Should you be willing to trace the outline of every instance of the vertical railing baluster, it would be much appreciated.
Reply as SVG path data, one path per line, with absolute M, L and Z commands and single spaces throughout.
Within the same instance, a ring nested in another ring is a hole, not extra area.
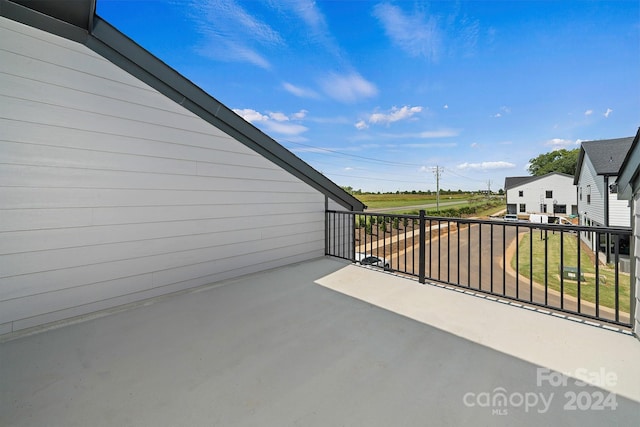
M 478 226 L 478 287 L 481 291 L 482 287 L 482 254 L 481 250 L 482 232 L 482 223 L 479 223 Z
M 619 322 L 620 307 L 619 302 L 620 291 L 619 282 L 619 247 L 620 235 L 616 233 L 614 236 L 614 247 L 615 255 L 614 259 L 615 265 L 614 264 L 615 284 L 615 321 Z
M 468 224 L 467 239 L 467 253 L 468 251 L 467 258 L 467 284 L 470 288 L 471 286 L 471 233 L 471 223 Z
M 437 259 L 438 257 L 438 269 L 437 276 L 438 280 L 441 280 L 442 255 L 441 244 L 441 221 L 439 218 L 437 221 L 438 250 Z
M 451 258 L 450 237 L 451 230 L 450 225 L 451 223 L 449 219 L 447 221 L 447 282 L 450 282 L 450 262 Z
M 516 292 L 516 298 L 519 298 L 519 226 L 516 221 L 515 230 L 515 266 L 516 276 L 515 280 Z M 504 260 L 506 266 L 506 254 Z M 530 299 L 531 301 L 531 294 Z M 506 253 L 506 248 L 505 251 Z
M 561 308 L 564 308 L 564 261 L 564 243 L 561 235 L 560 242 L 560 294 L 561 298 L 560 303 Z
M 494 228 L 493 224 L 490 224 L 490 289 L 491 293 L 494 293 L 493 277 L 494 269 L 493 254 L 494 244 L 493 246 L 494 238 Z
M 433 235 L 432 230 L 432 221 L 430 218 L 429 223 L 429 225 L 427 229 L 427 231 L 429 235 L 429 278 L 431 279 L 434 277 L 432 271 L 432 260 L 433 262 L 432 253 L 433 244 L 432 239 Z
M 544 267 L 545 289 L 545 305 L 548 305 L 548 247 L 547 230 L 544 230 L 545 237 L 544 238 L 544 243 L 545 251 L 544 249 L 545 254 L 544 259 Z M 542 234 L 542 228 L 541 230 L 541 236 Z M 562 300 L 562 296 L 561 294 L 561 298 Z
M 457 247 L 457 270 L 456 281 L 460 284 L 461 284 L 460 273 L 460 233 L 461 235 L 460 226 L 460 221 L 458 221 L 456 225 Z
M 599 309 L 600 285 L 599 262 L 599 247 L 600 246 L 596 245 L 595 260 L 595 273 L 596 277 L 595 290 L 596 317 L 599 317 Z M 599 242 L 600 233 L 594 233 Z
M 530 297 L 530 301 L 533 302 L 533 227 L 529 226 L 529 258 L 530 256 L 529 265 L 529 279 Z M 545 296 L 545 302 L 546 300 L 546 294 Z
M 419 283 L 423 284 L 426 282 L 425 277 L 425 247 L 426 243 L 425 238 L 426 238 L 425 233 L 426 224 L 425 223 L 425 211 L 420 209 L 419 216 L 419 241 Z
M 506 253 L 506 237 L 507 229 L 505 224 L 503 224 L 502 229 L 502 262 L 503 266 L 502 273 L 502 284 L 503 294 L 505 295 L 507 294 L 506 285 L 506 266 L 507 262 Z M 517 284 L 516 286 L 516 298 L 518 298 Z M 517 273 L 516 275 L 516 281 L 517 279 Z M 516 226 L 517 228 L 517 223 Z
M 581 313 L 581 289 L 582 285 L 581 276 L 581 250 L 579 242 L 578 241 L 577 250 L 577 280 L 578 278 L 577 287 L 577 305 L 578 303 L 577 309 L 578 313 Z M 586 275 L 585 277 L 585 285 L 586 283 Z M 564 230 L 562 233 L 564 234 Z

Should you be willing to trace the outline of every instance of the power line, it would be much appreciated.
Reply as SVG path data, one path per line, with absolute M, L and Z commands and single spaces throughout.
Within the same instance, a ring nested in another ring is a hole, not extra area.
M 409 181 L 403 180 L 398 180 L 382 178 L 367 177 L 342 174 L 331 173 L 327 173 L 327 175 L 332 176 L 349 177 L 347 178 L 362 179 L 378 181 L 404 183 L 419 184 L 419 181 L 413 180 Z
M 322 154 L 327 154 L 327 153 L 350 157 L 357 158 L 363 160 L 372 161 L 378 163 L 401 166 L 412 166 L 421 167 L 424 165 L 417 164 L 400 162 L 396 162 L 385 160 L 373 158 L 351 154 L 329 149 L 320 147 L 313 146 L 297 142 L 287 140 L 286 142 L 318 150 L 320 150 L 315 153 Z
M 327 155 L 333 155 L 354 158 L 364 161 L 371 162 L 378 164 L 383 164 L 397 166 L 407 166 L 418 167 L 428 169 L 422 164 L 409 163 L 401 162 L 397 162 L 352 154 L 330 149 L 288 140 L 281 140 L 284 142 L 309 148 L 318 151 L 309 151 L 309 153 L 313 153 Z M 415 181 L 392 180 L 379 178 L 350 176 L 351 175 L 330 174 L 336 176 L 350 177 L 358 179 L 365 179 L 383 181 L 390 181 L 408 183 L 414 183 Z M 459 177 L 470 181 L 479 182 L 485 182 L 484 180 L 471 178 L 455 172 L 450 168 L 448 172 Z M 323 163 L 316 161 L 312 163 Z M 429 169 L 434 169 L 434 166 Z

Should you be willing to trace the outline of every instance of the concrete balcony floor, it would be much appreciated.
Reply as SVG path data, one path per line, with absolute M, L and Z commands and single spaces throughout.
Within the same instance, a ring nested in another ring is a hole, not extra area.
M 640 420 L 640 343 L 635 337 L 450 290 L 331 259 L 324 258 L 223 282 L 32 334 L 6 337 L 0 345 L 0 426 L 352 426 L 611 425 L 636 426 Z M 585 386 L 575 378 L 588 380 L 595 385 Z

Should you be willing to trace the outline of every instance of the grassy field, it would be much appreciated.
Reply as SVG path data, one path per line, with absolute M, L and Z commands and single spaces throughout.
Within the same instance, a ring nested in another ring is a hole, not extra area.
M 547 232 L 547 275 L 549 288 L 560 291 L 560 233 Z M 596 303 L 596 289 L 595 282 L 596 278 L 594 261 L 590 258 L 590 251 L 581 246 L 580 259 L 580 267 L 585 279 L 580 284 L 581 300 Z M 610 266 L 600 266 L 599 267 L 600 284 L 599 289 L 599 301 L 601 306 L 615 308 L 615 270 Z M 533 280 L 542 285 L 545 281 L 545 240 L 540 238 L 540 232 L 534 232 L 532 244 L 533 252 Z M 578 239 L 577 235 L 565 234 L 563 240 L 564 253 L 563 266 L 577 267 L 577 252 Z M 519 244 L 519 273 L 528 278 L 530 277 L 530 234 L 526 233 L 522 238 Z M 619 273 L 619 306 L 621 311 L 628 313 L 630 304 L 630 275 Z M 564 278 L 564 294 L 576 297 L 578 289 L 578 282 Z M 516 269 L 516 258 L 514 257 L 511 262 L 512 268 Z
M 355 195 L 356 198 L 372 209 L 383 208 L 388 208 L 419 205 L 436 203 L 436 195 L 434 194 L 429 195 L 425 194 L 364 194 L 360 195 Z M 444 195 L 441 194 L 440 199 L 441 202 L 447 201 L 466 200 L 471 197 L 469 194 L 463 193 L 462 194 Z
M 503 211 L 505 207 L 503 199 L 494 198 L 488 201 L 485 197 L 466 193 L 459 194 L 455 193 L 451 195 L 440 195 L 440 212 L 442 216 L 459 217 L 485 217 Z M 405 214 L 418 215 L 418 210 L 414 206 L 425 205 L 435 205 L 436 201 L 436 195 L 416 194 L 367 194 L 363 195 L 354 195 L 360 200 L 368 206 L 368 209 L 385 209 L 399 208 L 383 212 L 390 215 L 397 214 Z M 427 215 L 436 216 L 435 206 L 426 209 Z

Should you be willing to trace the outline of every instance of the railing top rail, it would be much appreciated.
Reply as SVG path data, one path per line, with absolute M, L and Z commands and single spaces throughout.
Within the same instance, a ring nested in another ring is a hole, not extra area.
M 504 221 L 497 219 L 464 218 L 456 217 L 425 216 L 425 219 L 431 221 L 450 221 L 467 224 L 487 224 L 502 225 L 514 227 L 533 228 L 537 230 L 554 230 L 607 233 L 625 235 L 630 235 L 632 231 L 632 227 L 613 227 L 577 225 L 560 224 L 538 223 L 534 223 L 526 221 Z M 327 210 L 327 213 L 333 213 L 351 215 L 361 215 L 368 216 L 419 219 L 420 215 L 404 214 L 397 214 L 357 211 L 345 211 Z

